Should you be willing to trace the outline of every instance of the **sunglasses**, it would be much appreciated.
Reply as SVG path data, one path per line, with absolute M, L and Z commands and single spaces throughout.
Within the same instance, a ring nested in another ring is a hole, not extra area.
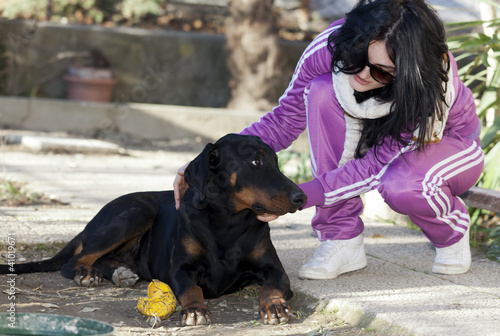
M 366 67 L 367 65 L 370 69 L 370 74 L 373 79 L 379 83 L 383 85 L 388 85 L 392 83 L 395 78 L 392 74 L 368 62 L 367 61 Z

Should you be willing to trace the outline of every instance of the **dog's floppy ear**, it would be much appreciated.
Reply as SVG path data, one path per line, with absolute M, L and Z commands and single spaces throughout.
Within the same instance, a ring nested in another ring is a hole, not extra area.
M 185 178 L 190 187 L 192 187 L 198 191 L 202 195 L 202 199 L 204 198 L 209 177 L 210 173 L 210 168 L 217 164 L 219 160 L 219 152 L 214 144 L 209 143 L 205 147 L 201 153 L 189 164 L 185 171 Z

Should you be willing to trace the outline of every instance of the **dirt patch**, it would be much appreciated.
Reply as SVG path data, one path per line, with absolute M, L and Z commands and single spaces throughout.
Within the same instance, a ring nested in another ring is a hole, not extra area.
M 69 205 L 56 199 L 53 199 L 45 195 L 38 193 L 33 192 L 29 192 L 24 189 L 25 183 L 14 181 L 8 181 L 0 178 L 0 204 L 8 206 L 25 206 L 29 205 L 48 206 L 64 206 Z
M 155 328 L 151 328 L 146 317 L 140 314 L 136 308 L 137 300 L 140 296 L 147 296 L 148 281 L 141 281 L 132 288 L 120 288 L 107 281 L 97 288 L 85 288 L 77 286 L 73 281 L 62 277 L 58 272 L 19 275 L 15 276 L 15 299 L 17 312 L 54 314 L 75 316 L 103 321 L 115 326 L 117 335 L 253 335 L 349 335 L 378 335 L 374 332 L 350 325 L 332 313 L 321 311 L 316 300 L 297 292 L 290 302 L 296 316 L 290 323 L 276 326 L 266 326 L 262 324 L 257 312 L 258 304 L 257 295 L 259 288 L 252 286 L 239 292 L 216 299 L 205 301 L 211 312 L 212 324 L 208 326 L 190 327 L 180 327 L 178 311 Z M 54 254 L 61 246 L 57 244 L 53 245 L 19 246 L 18 255 L 25 261 L 37 260 Z M 7 297 L 9 276 L 0 275 L 0 312 L 6 311 L 10 302 Z

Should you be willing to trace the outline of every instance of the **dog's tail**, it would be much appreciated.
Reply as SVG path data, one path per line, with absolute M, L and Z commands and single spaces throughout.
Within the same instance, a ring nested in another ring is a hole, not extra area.
M 4 264 L 0 265 L 0 274 L 17 274 L 41 272 L 51 272 L 60 270 L 62 266 L 71 258 L 81 250 L 81 233 L 74 238 L 60 251 L 56 255 L 49 259 L 40 261 L 19 264 L 15 263 Z

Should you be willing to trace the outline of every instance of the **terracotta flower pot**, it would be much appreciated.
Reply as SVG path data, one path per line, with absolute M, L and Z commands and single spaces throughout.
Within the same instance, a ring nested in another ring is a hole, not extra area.
M 112 93 L 117 81 L 113 77 L 113 73 L 111 69 L 105 69 L 86 67 L 71 67 L 68 74 L 63 77 L 67 84 L 67 96 L 69 100 L 100 102 L 110 102 L 111 100 Z

